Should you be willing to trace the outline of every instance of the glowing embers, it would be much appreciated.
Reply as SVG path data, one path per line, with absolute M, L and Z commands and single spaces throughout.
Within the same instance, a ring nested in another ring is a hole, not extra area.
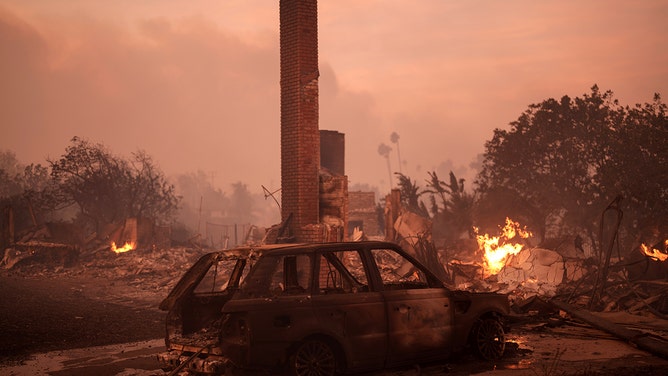
M 115 242 L 111 242 L 111 243 L 110 247 L 112 251 L 118 254 L 130 251 L 136 249 L 136 243 L 134 242 L 127 242 L 121 247 L 117 247 Z
M 511 242 L 511 240 L 517 237 L 524 239 L 531 237 L 532 233 L 521 227 L 519 223 L 513 221 L 507 217 L 505 225 L 501 230 L 501 235 L 497 236 L 491 236 L 488 234 L 481 235 L 476 235 L 478 245 L 479 250 L 483 252 L 485 273 L 486 276 L 497 274 L 505 266 L 509 256 L 518 254 L 524 246 L 522 243 Z M 474 229 L 477 234 L 478 229 Z

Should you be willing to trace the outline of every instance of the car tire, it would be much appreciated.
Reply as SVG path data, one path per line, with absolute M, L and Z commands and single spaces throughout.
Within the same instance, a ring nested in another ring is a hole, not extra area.
M 301 343 L 296 349 L 291 359 L 291 374 L 297 376 L 312 376 L 316 375 L 329 376 L 337 375 L 338 363 L 337 354 L 333 346 L 325 340 L 319 339 L 309 339 Z
M 501 358 L 505 350 L 505 332 L 501 321 L 497 318 L 484 318 L 477 321 L 472 329 L 471 344 L 476 355 L 485 360 L 497 360 Z

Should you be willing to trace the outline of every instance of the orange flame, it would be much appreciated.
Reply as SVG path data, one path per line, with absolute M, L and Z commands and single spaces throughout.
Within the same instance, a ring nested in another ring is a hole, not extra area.
M 643 254 L 647 256 L 656 261 L 666 261 L 668 258 L 668 254 L 660 251 L 660 250 L 651 247 L 646 245 L 644 243 L 640 245 L 640 249 Z M 668 251 L 668 240 L 667 240 L 663 243 L 665 244 L 665 247 Z
M 118 248 L 117 247 L 115 243 L 116 242 L 111 242 L 111 250 L 116 253 L 118 254 L 130 251 L 135 249 L 136 247 L 136 243 L 134 242 L 126 242 L 122 247 Z
M 504 267 L 509 257 L 518 254 L 522 249 L 524 245 L 517 243 L 510 243 L 509 241 L 517 236 L 524 239 L 531 237 L 532 233 L 521 227 L 518 222 L 513 222 L 510 218 L 506 218 L 506 225 L 501 229 L 502 233 L 500 236 L 491 236 L 487 234 L 481 235 L 476 235 L 477 242 L 480 250 L 484 252 L 485 272 L 486 275 L 495 275 Z M 476 234 L 478 229 L 474 228 Z

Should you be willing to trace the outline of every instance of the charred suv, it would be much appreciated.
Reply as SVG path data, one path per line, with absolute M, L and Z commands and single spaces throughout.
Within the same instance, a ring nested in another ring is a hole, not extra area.
M 469 350 L 486 359 L 498 359 L 503 355 L 505 344 L 503 318 L 508 312 L 508 296 L 491 293 L 472 293 L 449 289 L 421 263 L 394 243 L 368 241 L 318 244 L 282 244 L 252 247 L 209 253 L 198 260 L 176 285 L 159 307 L 168 312 L 166 322 L 166 351 L 158 356 L 165 370 L 207 374 L 242 374 L 247 370 L 285 371 L 295 375 L 326 375 L 396 366 L 445 358 L 457 351 Z

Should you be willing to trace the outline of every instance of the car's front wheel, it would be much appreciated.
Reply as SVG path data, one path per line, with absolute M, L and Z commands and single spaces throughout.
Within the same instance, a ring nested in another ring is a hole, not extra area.
M 497 360 L 501 358 L 505 350 L 505 332 L 502 324 L 498 318 L 484 318 L 477 321 L 473 328 L 471 338 L 473 349 L 477 355 L 486 360 Z
M 291 360 L 291 373 L 297 376 L 334 376 L 337 372 L 337 358 L 333 347 L 325 341 L 320 339 L 311 339 L 305 341 L 298 346 Z

